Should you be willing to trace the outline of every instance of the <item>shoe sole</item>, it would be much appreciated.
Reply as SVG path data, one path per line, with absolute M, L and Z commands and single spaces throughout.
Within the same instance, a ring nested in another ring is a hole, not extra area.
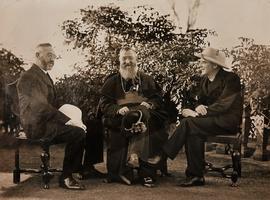
M 154 184 L 142 184 L 143 186 L 149 188 L 153 188 L 157 186 Z
M 64 189 L 71 190 L 85 190 L 86 188 L 85 187 L 81 188 L 71 188 L 61 185 L 58 186 Z
M 125 184 L 130 185 L 131 185 L 131 181 L 129 180 L 125 177 L 120 175 L 119 178 L 120 176 L 120 178 Z

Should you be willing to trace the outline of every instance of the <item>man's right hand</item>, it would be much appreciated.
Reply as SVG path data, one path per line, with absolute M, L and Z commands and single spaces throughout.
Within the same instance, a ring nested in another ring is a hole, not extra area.
M 122 108 L 118 110 L 118 114 L 122 115 L 123 116 L 127 113 L 129 112 L 129 108 L 125 106 L 125 107 Z
M 185 117 L 197 117 L 198 115 L 198 113 L 190 109 L 183 109 L 182 112 L 182 116 Z
M 73 120 L 70 120 L 64 124 L 66 125 L 75 126 L 81 128 L 86 132 L 86 127 L 82 122 L 78 122 Z

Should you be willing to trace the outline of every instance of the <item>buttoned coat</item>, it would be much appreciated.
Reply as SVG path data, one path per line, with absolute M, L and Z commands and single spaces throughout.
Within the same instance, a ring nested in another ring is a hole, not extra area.
M 29 138 L 38 139 L 42 138 L 45 139 L 53 139 L 57 133 L 58 124 L 64 125 L 70 118 L 58 111 L 57 107 L 56 94 L 53 82 L 49 76 L 36 65 L 34 64 L 31 68 L 22 74 L 19 79 L 17 85 L 17 89 L 19 100 L 20 120 L 25 132 Z

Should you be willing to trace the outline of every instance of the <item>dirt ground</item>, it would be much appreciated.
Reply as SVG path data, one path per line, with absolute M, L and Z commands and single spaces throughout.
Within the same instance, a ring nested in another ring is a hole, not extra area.
M 70 199 L 81 199 L 112 200 L 143 199 L 147 200 L 182 199 L 188 200 L 193 199 L 213 199 L 217 200 L 222 199 L 240 199 L 251 200 L 270 199 L 270 161 L 265 162 L 255 161 L 250 158 L 242 160 L 243 170 L 243 176 L 240 181 L 240 186 L 235 188 L 230 187 L 230 180 L 222 178 L 214 174 L 207 174 L 206 179 L 206 186 L 194 188 L 182 188 L 176 186 L 176 180 L 180 179 L 184 179 L 184 171 L 186 163 L 184 153 L 180 154 L 175 161 L 168 161 L 169 170 L 173 175 L 173 177 L 160 177 L 158 180 L 158 186 L 150 189 L 139 185 L 127 186 L 120 183 L 105 184 L 99 179 L 86 180 L 82 182 L 88 187 L 86 191 L 69 191 L 58 187 L 58 176 L 57 174 L 51 182 L 49 191 L 41 188 L 41 177 L 38 175 L 23 175 L 21 184 L 16 185 L 12 183 L 12 173 L 14 161 L 14 150 L 10 149 L 0 149 L 0 199 L 37 199 L 41 200 L 46 199 L 55 199 L 59 200 Z M 39 149 L 35 147 L 26 147 L 21 149 L 21 166 L 26 167 L 38 167 L 40 163 L 39 160 Z M 51 148 L 52 156 L 52 167 L 61 167 L 63 155 L 63 146 L 55 146 Z M 214 152 L 208 152 L 206 158 L 210 161 L 220 165 L 230 162 L 230 157 L 218 154 Z M 104 162 L 96 167 L 103 172 L 106 171 Z

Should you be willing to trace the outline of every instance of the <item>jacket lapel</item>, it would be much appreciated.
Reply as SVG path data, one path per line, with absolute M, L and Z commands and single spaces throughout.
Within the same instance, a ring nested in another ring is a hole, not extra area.
M 41 70 L 38 66 L 34 64 L 32 67 L 33 71 L 39 76 L 44 83 L 53 88 L 54 88 L 53 81 Z
M 33 72 L 39 77 L 40 77 L 40 80 L 45 84 L 49 87 L 47 88 L 52 88 L 48 91 L 52 91 L 50 93 L 52 96 L 53 101 L 57 100 L 56 99 L 56 92 L 52 79 L 46 74 L 36 65 L 34 64 L 32 67 Z

